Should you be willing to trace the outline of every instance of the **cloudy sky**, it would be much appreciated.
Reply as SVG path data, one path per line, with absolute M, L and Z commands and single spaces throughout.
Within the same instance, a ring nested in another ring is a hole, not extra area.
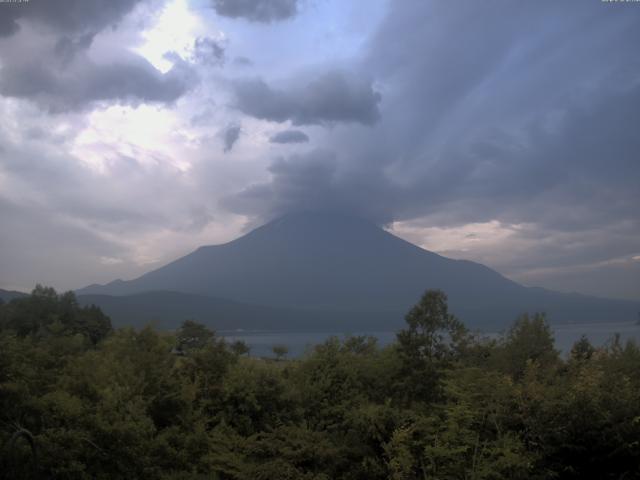
M 367 217 L 407 240 L 447 256 L 479 261 L 524 284 L 608 296 L 640 299 L 640 3 L 593 0 L 476 0 L 32 0 L 21 3 L 0 3 L 0 288 L 30 289 L 37 281 L 62 289 L 134 277 L 205 244 L 222 243 L 271 218 L 299 209 L 333 210 Z

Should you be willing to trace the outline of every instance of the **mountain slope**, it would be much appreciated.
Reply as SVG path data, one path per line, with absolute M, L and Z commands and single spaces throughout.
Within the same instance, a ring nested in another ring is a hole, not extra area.
M 28 296 L 28 294 L 22 292 L 9 290 L 0 289 L 0 300 L 4 302 L 8 302 L 16 298 L 22 298 Z
M 114 326 L 128 326 L 141 327 L 150 323 L 165 329 L 175 329 L 186 319 L 196 320 L 218 330 L 318 330 L 343 331 L 347 330 L 354 331 L 358 330 L 381 329 L 399 326 L 399 322 L 392 324 L 388 315 L 383 312 L 351 311 L 335 311 L 327 312 L 321 309 L 286 308 L 247 304 L 212 297 L 175 292 L 154 291 L 122 296 L 96 295 L 92 294 L 79 295 L 78 300 L 81 305 L 98 305 L 112 320 Z
M 452 311 L 469 324 L 476 326 L 503 325 L 512 321 L 522 311 L 543 310 L 548 312 L 552 321 L 578 321 L 633 320 L 639 303 L 563 294 L 524 287 L 477 263 L 446 258 L 413 245 L 363 220 L 346 216 L 315 213 L 289 215 L 258 228 L 244 236 L 227 244 L 202 247 L 180 259 L 131 281 L 118 281 L 102 286 L 93 286 L 80 290 L 80 294 L 128 295 L 152 291 L 170 291 L 223 298 L 237 302 L 283 308 L 301 308 L 307 311 L 352 312 L 374 311 L 388 315 L 390 320 L 400 318 L 427 288 L 440 288 L 448 294 Z

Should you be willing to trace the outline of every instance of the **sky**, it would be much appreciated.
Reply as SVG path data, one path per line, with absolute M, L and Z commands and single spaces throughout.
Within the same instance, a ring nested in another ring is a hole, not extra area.
M 38 282 L 63 290 L 138 276 L 206 244 L 224 243 L 265 222 L 295 210 L 326 210 L 366 217 L 406 240 L 449 257 L 478 261 L 523 284 L 617 298 L 640 298 L 640 3 L 593 0 L 482 1 L 406 0 L 32 0 L 19 3 L 0 3 L 0 288 L 29 291 Z

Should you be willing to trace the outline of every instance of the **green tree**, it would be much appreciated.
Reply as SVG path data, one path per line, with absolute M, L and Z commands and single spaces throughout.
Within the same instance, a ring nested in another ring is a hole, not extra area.
M 238 356 L 241 356 L 246 354 L 248 355 L 250 351 L 250 349 L 249 345 L 245 342 L 241 340 L 235 340 L 230 346 L 232 352 Z
M 595 353 L 595 349 L 586 336 L 582 335 L 580 339 L 574 343 L 571 349 L 570 354 L 571 358 L 577 361 L 585 361 L 590 360 L 594 353 Z
M 208 345 L 214 338 L 215 334 L 212 330 L 208 329 L 205 325 L 192 320 L 185 320 L 179 329 L 176 336 L 178 349 L 184 352 L 188 352 L 194 350 L 201 349 Z
M 297 416 L 294 399 L 280 370 L 271 363 L 248 358 L 242 358 L 230 367 L 224 379 L 219 396 L 220 402 L 217 406 L 216 414 L 218 418 L 234 428 L 238 432 L 246 436 L 252 435 L 262 431 L 266 431 L 277 425 L 286 423 Z
M 405 318 L 408 327 L 397 334 L 398 350 L 404 365 L 403 378 L 401 382 L 401 391 L 410 398 L 421 401 L 431 401 L 438 398 L 440 394 L 441 380 L 443 369 L 458 357 L 468 340 L 468 331 L 460 321 L 448 312 L 447 297 L 445 293 L 439 290 L 428 290 L 414 307 L 408 313 Z
M 3 308 L 0 317 L 0 329 L 6 329 L 11 330 L 21 337 L 31 336 L 42 337 L 59 337 L 81 335 L 92 345 L 96 345 L 112 331 L 111 320 L 95 305 L 80 307 L 74 292 L 68 292 L 58 295 L 53 288 L 37 285 L 28 297 L 15 299 Z
M 278 361 L 279 361 L 285 358 L 289 352 L 288 346 L 279 344 L 280 345 L 273 345 L 272 350 Z
M 498 356 L 501 369 L 509 373 L 517 380 L 523 378 L 529 363 L 534 363 L 541 367 L 538 371 L 544 374 L 553 374 L 553 369 L 559 362 L 559 352 L 555 350 L 553 334 L 544 314 L 536 313 L 532 318 L 527 314 L 520 316 L 508 331 L 503 339 L 502 348 Z

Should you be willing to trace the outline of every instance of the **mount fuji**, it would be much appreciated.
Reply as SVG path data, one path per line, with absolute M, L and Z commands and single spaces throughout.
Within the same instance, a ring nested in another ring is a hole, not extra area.
M 363 219 L 327 213 L 297 213 L 287 215 L 264 225 L 229 243 L 203 247 L 162 267 L 129 281 L 117 280 L 105 285 L 92 285 L 76 291 L 81 302 L 98 304 L 118 323 L 137 323 L 155 320 L 166 326 L 174 326 L 186 318 L 194 318 L 218 328 L 299 329 L 394 329 L 403 324 L 403 316 L 426 289 L 441 289 L 448 295 L 450 310 L 470 327 L 484 329 L 503 328 L 524 312 L 546 312 L 552 323 L 619 321 L 633 321 L 640 310 L 640 302 L 607 299 L 522 286 L 484 265 L 470 261 L 450 259 L 416 246 Z

